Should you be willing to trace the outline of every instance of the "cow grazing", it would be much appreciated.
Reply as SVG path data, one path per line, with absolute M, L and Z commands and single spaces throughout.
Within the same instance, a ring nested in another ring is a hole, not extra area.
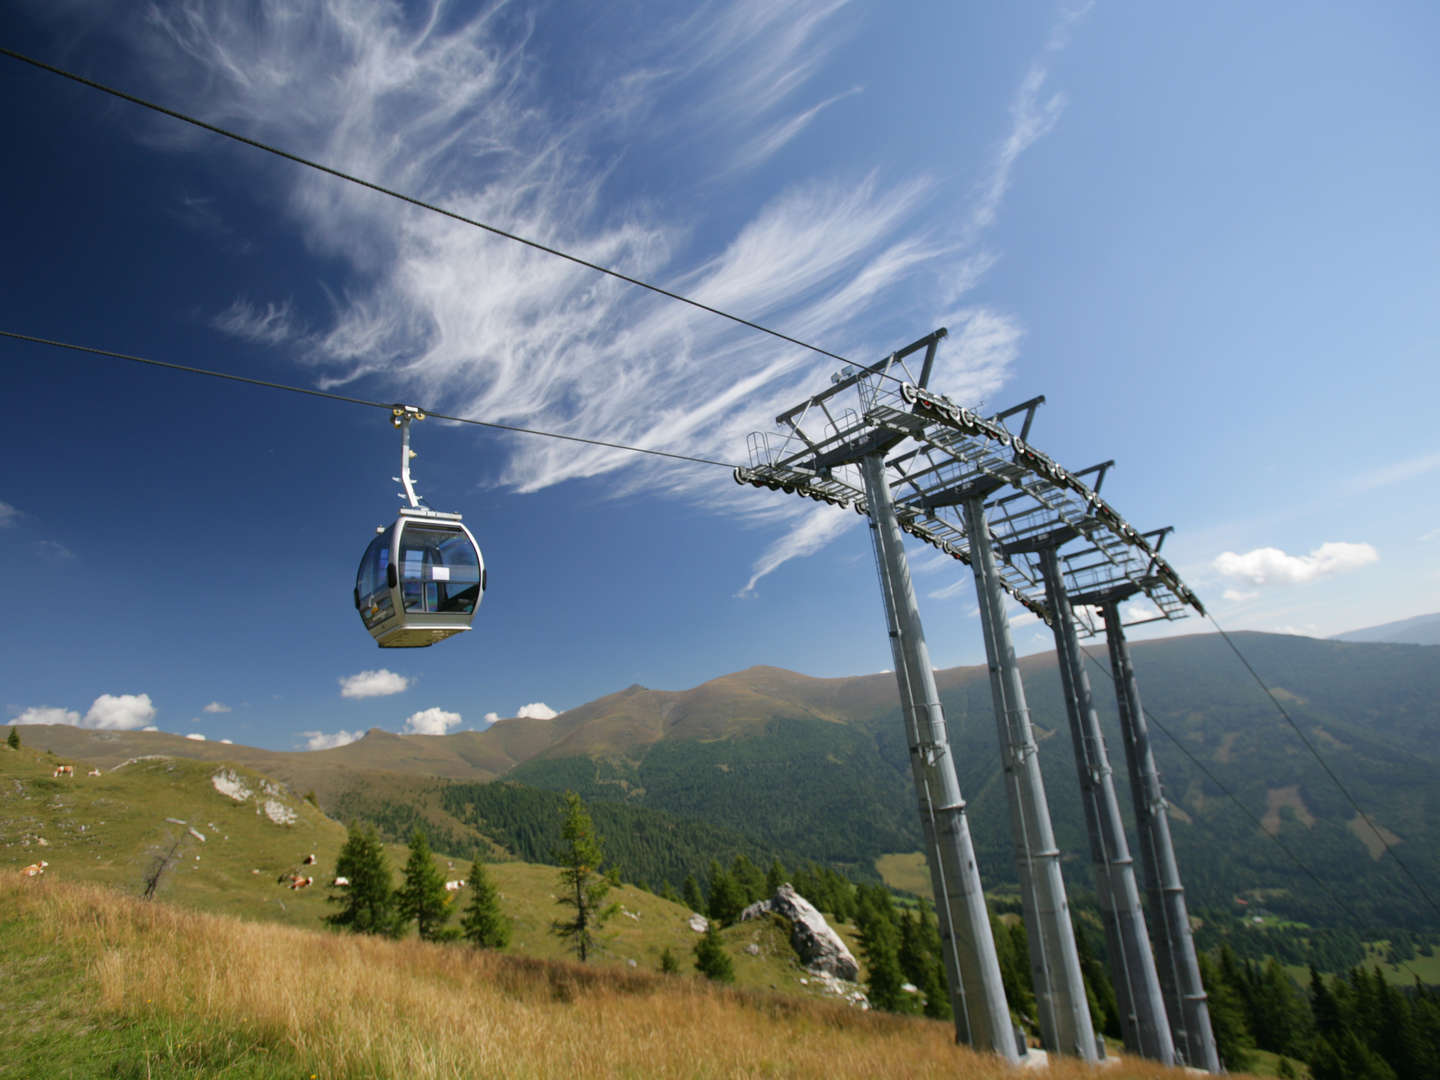
M 309 853 L 302 861 L 302 865 L 313 865 L 317 863 L 317 856 L 313 853 Z
M 332 887 L 346 887 L 350 885 L 350 880 L 344 876 L 336 876 L 331 883 Z
M 86 774 L 90 777 L 98 777 L 102 775 L 100 768 L 93 768 Z
M 43 860 L 41 862 L 27 866 L 21 870 L 22 876 L 33 877 L 42 875 L 49 863 Z
M 444 887 L 447 892 L 456 892 L 465 886 L 466 882 L 462 879 L 458 880 L 446 881 Z
M 295 890 L 306 888 L 313 884 L 313 877 L 296 875 L 291 878 L 290 889 Z
M 62 776 L 68 776 L 73 777 L 74 773 L 74 766 L 66 764 L 57 766 L 52 775 L 55 779 Z

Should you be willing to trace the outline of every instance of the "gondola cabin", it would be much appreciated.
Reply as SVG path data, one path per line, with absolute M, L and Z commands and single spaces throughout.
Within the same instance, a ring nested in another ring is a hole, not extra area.
M 358 571 L 354 595 L 355 605 L 366 627 L 381 648 L 423 647 L 468 630 L 485 588 L 486 572 L 478 545 L 459 514 L 441 512 L 422 507 L 404 507 L 396 521 L 373 539 L 363 557 Z

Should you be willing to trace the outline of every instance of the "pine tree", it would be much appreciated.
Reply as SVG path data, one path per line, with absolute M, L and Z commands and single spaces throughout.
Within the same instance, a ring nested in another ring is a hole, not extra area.
M 20 749 L 21 742 L 17 727 L 11 726 L 8 733 L 6 743 L 12 749 Z
M 677 962 L 670 947 L 666 946 L 663 950 L 660 959 L 660 972 L 667 974 L 674 974 L 678 973 L 679 967 Z
M 353 932 L 396 936 L 400 928 L 396 915 L 390 867 L 380 840 L 373 827 L 352 825 L 337 860 L 336 876 L 347 878 L 350 884 L 339 893 L 327 896 L 327 901 L 341 906 L 341 910 L 324 918 L 327 923 Z
M 435 865 L 433 856 L 424 833 L 417 828 L 411 835 L 403 883 L 396 895 L 396 909 L 402 925 L 411 921 L 416 922 L 419 936 L 422 940 L 435 941 L 445 939 L 444 925 L 451 915 L 443 876 Z
M 585 962 L 594 946 L 594 935 L 614 913 L 616 906 L 603 907 L 602 902 L 612 886 L 598 868 L 603 858 L 602 842 L 578 795 L 567 790 L 562 844 L 552 854 L 561 868 L 561 893 L 557 902 L 575 909 L 573 917 L 567 920 L 555 920 L 551 931 L 571 942 L 579 960 Z
M 712 921 L 694 949 L 695 967 L 710 980 L 728 983 L 733 982 L 735 978 L 731 958 L 723 949 L 716 924 Z
M 500 909 L 498 891 L 490 879 L 483 862 L 477 854 L 473 862 L 469 882 L 472 892 L 470 901 L 462 917 L 461 927 L 463 938 L 479 949 L 502 949 L 510 942 L 512 927 L 511 922 Z

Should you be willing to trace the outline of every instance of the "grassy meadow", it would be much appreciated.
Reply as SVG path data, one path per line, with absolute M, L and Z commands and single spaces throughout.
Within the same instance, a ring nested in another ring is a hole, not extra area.
M 1015 1075 L 1009 1066 L 954 1046 L 949 1024 L 873 1013 L 766 991 L 720 989 L 697 979 L 640 972 L 621 965 L 590 966 L 408 941 L 372 939 L 199 912 L 128 896 L 109 887 L 6 873 L 0 883 L 0 1038 L 9 1051 L 0 1061 L 2 1077 L 309 1077 L 318 1078 L 585 1077 L 902 1077 L 997 1078 Z M 1180 1072 L 1124 1060 L 1103 1071 L 1108 1078 L 1180 1076 Z M 1046 1071 L 1057 1080 L 1096 1075 L 1086 1066 L 1062 1060 Z

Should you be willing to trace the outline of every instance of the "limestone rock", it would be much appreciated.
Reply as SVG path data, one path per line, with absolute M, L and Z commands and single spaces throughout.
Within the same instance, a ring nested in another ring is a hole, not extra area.
M 772 897 L 749 906 L 740 914 L 741 921 L 757 918 L 770 911 L 781 915 L 791 922 L 791 943 L 802 963 L 810 971 L 853 981 L 858 975 L 858 964 L 842 940 L 829 926 L 822 914 L 787 883 L 780 886 Z
M 689 928 L 696 933 L 705 933 L 708 928 L 708 920 L 702 915 L 698 913 L 692 913 L 688 921 Z

